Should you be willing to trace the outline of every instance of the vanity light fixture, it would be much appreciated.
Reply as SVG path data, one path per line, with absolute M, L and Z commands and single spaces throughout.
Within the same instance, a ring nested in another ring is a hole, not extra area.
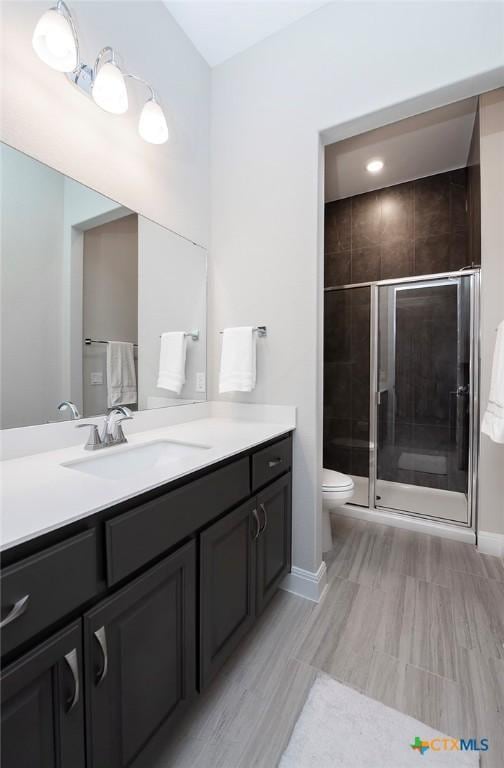
M 162 110 L 154 95 L 145 104 L 140 115 L 139 126 L 138 130 L 141 137 L 148 142 L 156 144 L 162 144 L 166 142 L 168 138 L 168 127 Z
M 148 89 L 149 95 L 141 112 L 138 127 L 139 134 L 145 141 L 155 144 L 164 144 L 169 136 L 165 117 L 156 95 L 149 83 L 142 78 L 122 70 L 118 63 L 115 50 L 108 45 L 99 52 L 93 67 L 81 62 L 77 32 L 69 9 L 64 0 L 57 0 L 56 6 L 45 12 L 35 27 L 32 42 L 34 50 L 42 61 L 55 70 L 66 73 L 68 79 L 105 111 L 118 115 L 126 113 L 128 109 L 128 93 L 125 80 L 129 78 L 142 84 Z
M 36 25 L 32 40 L 33 47 L 40 59 L 50 67 L 61 72 L 72 72 L 79 64 L 79 47 L 76 32 L 71 15 L 65 3 L 60 0 L 55 7 L 45 12 Z
M 380 172 L 384 166 L 384 162 L 380 159 L 373 159 L 367 163 L 366 168 L 367 171 L 373 174 Z
M 106 111 L 115 114 L 123 114 L 127 112 L 128 108 L 128 96 L 124 76 L 116 62 L 114 50 L 109 47 L 105 47 L 100 52 L 96 60 L 94 68 L 94 74 L 91 91 L 92 97 L 96 104 Z M 110 55 L 110 60 L 102 64 L 102 59 L 107 55 Z

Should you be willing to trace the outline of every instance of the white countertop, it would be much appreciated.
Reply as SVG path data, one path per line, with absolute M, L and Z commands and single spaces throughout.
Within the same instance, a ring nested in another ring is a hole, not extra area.
M 199 470 L 295 429 L 295 423 L 278 423 L 219 417 L 209 417 L 135 433 L 128 437 L 128 444 L 93 453 L 84 450 L 83 446 L 73 446 L 8 460 L 1 462 L 2 481 L 1 534 L 1 549 L 5 550 L 26 541 L 91 515 L 125 500 Z M 208 449 L 174 461 L 162 467 L 152 467 L 119 479 L 100 478 L 61 465 L 77 459 L 111 455 L 154 440 L 171 440 L 210 446 Z M 83 443 L 88 433 L 82 430 Z

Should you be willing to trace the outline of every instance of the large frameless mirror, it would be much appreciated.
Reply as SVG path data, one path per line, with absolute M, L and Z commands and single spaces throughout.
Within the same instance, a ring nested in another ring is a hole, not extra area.
M 104 413 L 112 406 L 122 404 L 134 410 L 178 405 L 206 399 L 206 337 L 207 255 L 206 250 L 7 145 L 1 144 L 1 318 L 1 361 L 2 379 L 0 423 L 1 429 L 60 421 L 80 415 L 87 417 Z M 175 376 L 164 376 L 161 343 L 168 333 L 176 340 L 185 334 L 178 348 Z M 57 409 L 64 400 L 76 406 Z

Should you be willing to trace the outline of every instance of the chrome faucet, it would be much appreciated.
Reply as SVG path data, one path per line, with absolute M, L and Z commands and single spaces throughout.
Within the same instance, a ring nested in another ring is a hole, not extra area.
M 70 401 L 66 400 L 61 402 L 58 406 L 58 411 L 70 410 L 71 414 L 71 419 L 74 420 L 80 419 L 81 415 L 77 407 Z
M 111 410 L 105 417 L 101 435 L 96 424 L 88 423 L 78 424 L 76 428 L 90 427 L 91 429 L 88 439 L 84 447 L 87 450 L 96 450 L 121 444 L 127 443 L 127 439 L 123 431 L 122 426 L 122 421 L 134 419 L 131 410 L 125 406 L 117 406 Z
M 117 406 L 111 410 L 104 420 L 104 426 L 101 438 L 104 447 L 128 442 L 124 434 L 121 423 L 125 420 L 131 420 L 133 417 L 131 410 L 125 406 Z

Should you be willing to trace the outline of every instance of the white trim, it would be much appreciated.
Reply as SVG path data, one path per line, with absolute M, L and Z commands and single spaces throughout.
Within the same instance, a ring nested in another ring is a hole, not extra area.
M 290 574 L 286 576 L 281 585 L 284 590 L 318 603 L 322 601 L 328 589 L 326 564 L 323 560 L 316 573 L 293 566 Z
M 499 557 L 504 557 L 504 534 L 490 532 L 480 531 L 478 533 L 478 545 L 477 547 L 480 552 L 484 554 L 493 555 Z
M 373 509 L 363 508 L 355 506 L 345 505 L 336 510 L 332 514 L 340 515 L 388 525 L 422 533 L 438 536 L 476 545 L 476 537 L 473 529 L 439 522 L 413 516 Z

